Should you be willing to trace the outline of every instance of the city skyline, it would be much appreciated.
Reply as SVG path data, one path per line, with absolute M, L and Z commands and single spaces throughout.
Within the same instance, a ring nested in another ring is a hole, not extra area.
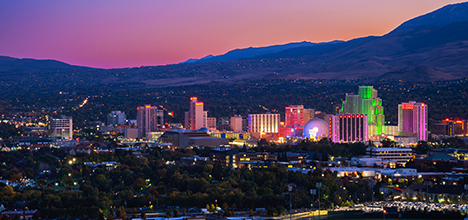
M 76 65 L 105 68 L 113 68 L 171 64 L 183 61 L 189 58 L 200 58 L 209 54 L 218 55 L 237 48 L 256 47 L 304 41 L 321 42 L 336 40 L 345 40 L 372 35 L 384 35 L 405 21 L 452 3 L 457 3 L 462 1 L 393 1 L 379 2 L 364 0 L 350 2 L 337 0 L 325 2 L 299 1 L 285 5 L 283 1 L 230 2 L 196 1 L 162 2 L 142 1 L 137 4 L 120 1 L 110 3 L 89 1 L 69 2 L 50 1 L 44 2 L 26 1 L 0 2 L 0 38 L 4 40 L 0 43 L 1 55 L 22 58 L 53 59 Z

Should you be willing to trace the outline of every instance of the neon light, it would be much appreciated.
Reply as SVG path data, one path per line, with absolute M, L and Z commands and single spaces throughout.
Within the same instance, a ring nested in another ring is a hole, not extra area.
M 413 104 L 402 104 L 402 108 L 405 109 L 412 110 L 413 108 Z
M 145 108 L 151 108 L 151 105 L 145 105 Z
M 203 104 L 203 102 L 196 102 L 195 105 L 198 106 L 202 106 Z

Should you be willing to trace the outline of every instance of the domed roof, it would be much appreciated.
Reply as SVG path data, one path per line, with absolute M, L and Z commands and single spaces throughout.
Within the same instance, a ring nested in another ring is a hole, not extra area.
M 209 133 L 210 131 L 208 128 L 204 127 L 201 128 L 196 131 L 201 132 L 205 132 Z
M 319 139 L 321 137 L 327 137 L 328 135 L 328 123 L 323 120 L 318 118 L 315 118 L 310 120 L 304 125 L 303 132 L 303 137 L 311 138 L 315 139 Z

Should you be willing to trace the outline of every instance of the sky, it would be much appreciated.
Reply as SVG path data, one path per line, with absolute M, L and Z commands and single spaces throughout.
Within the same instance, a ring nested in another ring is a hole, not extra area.
M 234 0 L 106 0 L 1 0 L 0 5 L 0 55 L 22 58 L 53 59 L 76 65 L 101 68 L 114 68 L 148 66 L 172 64 L 192 58 L 200 58 L 209 54 L 220 55 L 237 48 L 258 47 L 304 41 L 321 42 L 336 40 L 345 40 L 372 35 L 378 36 L 386 34 L 405 21 L 452 3 L 464 2 L 449 0 L 294 0 Z

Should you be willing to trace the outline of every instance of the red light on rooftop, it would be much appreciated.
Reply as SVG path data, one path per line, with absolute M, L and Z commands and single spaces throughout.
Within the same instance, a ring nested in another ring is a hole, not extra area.
M 191 97 L 190 100 L 197 100 L 197 97 Z
M 423 103 L 421 103 L 421 106 L 424 107 L 426 105 Z
M 198 106 L 203 106 L 203 102 L 196 102 L 195 105 Z
M 340 115 L 340 118 L 344 117 L 342 116 L 344 115 Z
M 363 116 L 365 115 L 361 114 L 361 118 L 365 117 Z
M 141 108 L 137 107 L 137 111 L 138 110 Z

